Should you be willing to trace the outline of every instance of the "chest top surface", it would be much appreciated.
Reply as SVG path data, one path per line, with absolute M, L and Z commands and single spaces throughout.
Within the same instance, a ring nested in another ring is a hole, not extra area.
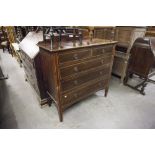
M 38 45 L 39 47 L 48 51 L 52 53 L 64 51 L 73 50 L 82 48 L 93 47 L 103 45 L 107 45 L 116 44 L 117 42 L 118 41 L 113 41 L 101 39 L 94 38 L 96 39 L 92 39 L 94 40 L 90 43 L 88 39 L 84 39 L 83 42 L 82 46 L 81 44 L 80 46 L 78 42 L 76 42 L 76 46 L 73 46 L 73 42 L 72 41 L 62 42 L 62 48 L 57 48 L 51 49 L 51 45 L 50 42 L 39 42 Z

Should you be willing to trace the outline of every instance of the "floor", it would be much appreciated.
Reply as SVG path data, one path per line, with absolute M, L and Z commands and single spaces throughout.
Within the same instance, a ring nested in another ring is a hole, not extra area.
M 127 87 L 120 84 L 120 79 L 112 76 L 111 80 L 109 93 L 107 98 L 104 97 L 103 91 L 100 91 L 79 103 L 66 110 L 64 114 L 64 122 L 60 123 L 58 117 L 57 111 L 54 105 L 50 107 L 46 106 L 42 108 L 40 107 L 34 91 L 26 81 L 25 83 L 24 74 L 24 70 L 20 67 L 15 58 L 14 58 L 6 52 L 4 53 L 0 49 L 0 60 L 3 64 L 3 67 L 9 76 L 9 79 L 0 81 L 0 128 L 65 128 L 80 128 L 84 129 L 89 128 L 119 128 L 123 129 L 150 128 L 155 128 L 155 95 L 155 85 L 149 83 L 146 89 L 146 95 L 142 96 L 130 88 Z

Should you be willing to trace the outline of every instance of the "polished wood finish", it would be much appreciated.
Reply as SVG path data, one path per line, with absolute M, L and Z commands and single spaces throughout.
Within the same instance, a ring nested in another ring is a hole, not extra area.
M 118 41 L 118 42 L 115 49 L 116 50 L 114 60 L 113 66 L 112 73 L 121 77 L 121 82 L 123 83 L 126 72 L 126 69 L 129 57 L 131 47 L 136 39 L 139 37 L 143 37 L 145 34 L 146 28 L 144 27 L 130 27 L 120 26 L 115 28 L 115 40 Z
M 70 106 L 75 103 L 102 89 L 105 89 L 105 96 L 107 96 L 109 86 L 109 82 L 111 74 L 114 52 L 113 48 L 116 43 L 115 41 L 105 41 L 101 39 L 95 39 L 90 43 L 88 44 L 89 40 L 83 40 L 83 44 L 81 46 L 77 43 L 74 47 L 72 42 L 62 42 L 63 48 L 55 49 L 50 49 L 50 43 L 46 42 L 42 42 L 38 43 L 40 50 L 41 60 L 40 58 L 40 63 L 42 67 L 42 76 L 44 84 L 48 94 L 54 102 L 58 110 L 59 116 L 60 121 L 63 121 L 63 111 Z

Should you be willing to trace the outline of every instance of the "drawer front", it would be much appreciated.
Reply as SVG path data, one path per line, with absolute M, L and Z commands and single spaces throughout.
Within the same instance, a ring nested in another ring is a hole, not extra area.
M 28 63 L 24 61 L 22 61 L 22 63 L 24 67 L 24 68 L 28 68 L 30 72 L 34 71 L 35 69 L 32 64 Z
M 112 54 L 113 46 L 109 45 L 110 46 L 101 47 L 93 48 L 93 54 L 91 55 L 95 56 L 102 55 L 108 56 L 106 55 L 111 55 Z
M 35 69 L 31 67 L 30 67 L 25 63 L 23 63 L 24 70 L 26 73 L 32 75 L 30 76 L 34 76 L 32 77 L 36 79 Z
M 61 78 L 72 75 L 73 74 L 82 73 L 80 72 L 86 71 L 90 69 L 105 65 L 106 64 L 110 63 L 111 59 L 111 56 L 109 56 L 105 58 L 95 59 L 87 61 L 77 64 L 63 68 L 60 69 L 60 72 Z
M 77 90 L 71 93 L 67 93 L 63 95 L 62 94 L 61 100 L 62 100 L 61 104 L 62 102 L 62 107 L 65 108 L 74 103 L 94 93 L 97 91 L 98 91 L 105 88 L 108 81 L 109 80 L 102 80 L 97 82 L 96 82 L 92 84 Z
M 26 61 L 32 64 L 33 64 L 33 59 L 32 59 L 26 54 L 24 53 L 26 52 L 21 51 L 21 55 L 22 61 Z
M 73 89 L 80 86 L 81 85 L 96 79 L 102 78 L 102 77 L 106 79 L 108 78 L 110 67 L 110 65 L 107 65 L 101 68 L 96 71 L 96 70 L 86 73 L 83 75 L 78 77 L 74 77 L 73 79 L 65 81 L 63 79 L 61 82 L 61 88 L 63 92 L 69 90 Z
M 87 48 L 82 50 L 78 50 L 67 52 L 66 52 L 59 54 L 59 60 L 60 64 L 63 63 L 71 61 L 74 61 L 87 58 L 91 56 L 91 49 L 89 48 Z
M 38 95 L 40 95 L 37 83 L 37 80 L 31 75 L 26 73 L 26 76 L 29 82 L 33 88 L 34 88 Z

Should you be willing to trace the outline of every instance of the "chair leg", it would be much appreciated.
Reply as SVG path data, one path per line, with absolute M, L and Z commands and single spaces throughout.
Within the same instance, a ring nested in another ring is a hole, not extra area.
M 11 47 L 7 46 L 8 51 L 10 54 L 10 48 Z

